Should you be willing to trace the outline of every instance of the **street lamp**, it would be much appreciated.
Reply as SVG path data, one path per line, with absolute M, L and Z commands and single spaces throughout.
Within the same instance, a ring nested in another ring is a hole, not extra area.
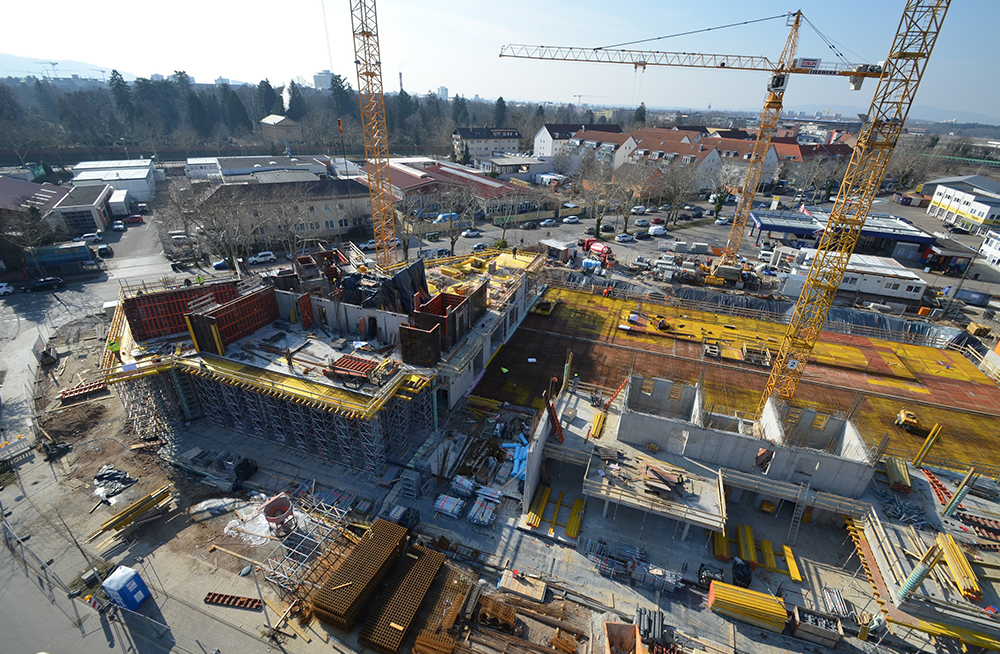
M 124 137 L 120 137 L 119 141 L 122 141 L 124 149 L 125 149 L 126 157 L 127 159 L 131 159 L 130 158 L 127 148 L 127 145 Z
M 261 605 L 269 631 L 269 636 L 274 639 L 274 630 L 270 623 L 265 603 L 264 602 L 254 566 L 254 564 L 249 564 L 241 570 L 240 575 L 242 577 L 252 574 L 254 579 Z

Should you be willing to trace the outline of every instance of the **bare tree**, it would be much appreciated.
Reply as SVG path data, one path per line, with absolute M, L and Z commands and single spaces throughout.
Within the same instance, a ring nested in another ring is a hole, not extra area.
M 709 180 L 710 186 L 715 199 L 713 203 L 716 215 L 720 214 L 728 196 L 733 190 L 737 190 L 745 178 L 746 173 L 744 168 L 732 162 L 723 161 L 716 169 Z
M 663 175 L 662 182 L 662 198 L 672 205 L 666 218 L 676 224 L 680 208 L 687 199 L 690 193 L 699 185 L 702 177 L 697 169 L 691 165 L 684 165 L 679 162 L 674 162 L 662 170 Z
M 595 222 L 595 237 L 601 238 L 601 225 L 611 205 L 612 195 L 612 172 L 611 168 L 597 160 L 593 151 L 587 151 L 583 156 L 575 187 L 579 191 L 583 202 Z
M 660 175 L 655 168 L 638 164 L 626 163 L 615 170 L 612 176 L 610 191 L 612 198 L 618 201 L 618 209 L 623 217 L 623 233 L 628 233 L 628 221 L 634 207 L 639 205 L 641 198 L 649 192 L 652 178 Z

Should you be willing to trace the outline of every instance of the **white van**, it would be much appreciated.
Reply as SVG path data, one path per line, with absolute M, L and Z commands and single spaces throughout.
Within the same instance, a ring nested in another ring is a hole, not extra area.
M 643 215 L 646 211 L 646 205 L 638 205 L 631 208 L 631 214 L 636 215 Z
M 667 231 L 663 225 L 653 225 L 649 227 L 648 232 L 649 236 L 653 237 L 666 235 Z

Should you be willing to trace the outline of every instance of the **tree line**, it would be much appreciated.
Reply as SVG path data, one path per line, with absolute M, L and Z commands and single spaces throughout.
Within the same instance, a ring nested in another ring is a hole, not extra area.
M 299 78 L 281 86 L 264 79 L 256 84 L 196 84 L 184 70 L 168 76 L 128 81 L 115 69 L 107 81 L 68 89 L 52 80 L 32 77 L 0 79 L 0 149 L 15 154 L 22 165 L 38 160 L 31 152 L 51 148 L 136 148 L 136 154 L 153 155 L 160 148 L 191 148 L 265 145 L 259 121 L 270 114 L 285 115 L 303 125 L 303 142 L 292 147 L 327 152 L 341 152 L 342 143 L 337 119 L 343 125 L 343 147 L 354 155 L 363 151 L 358 93 L 344 76 L 334 74 L 329 89 L 314 89 Z M 403 90 L 384 96 L 390 148 L 444 155 L 451 152 L 451 135 L 456 127 L 485 126 L 514 127 L 522 133 L 521 151 L 530 151 L 537 129 L 545 122 L 596 122 L 592 112 L 581 112 L 571 105 L 547 109 L 541 105 L 482 101 L 456 96 L 449 101 L 430 92 L 419 96 Z M 285 144 L 275 144 L 278 152 Z

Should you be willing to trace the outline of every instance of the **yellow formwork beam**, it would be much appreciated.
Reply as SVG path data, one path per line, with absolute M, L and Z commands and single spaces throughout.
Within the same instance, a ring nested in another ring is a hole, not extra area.
M 969 562 L 964 552 L 960 549 L 955 540 L 950 534 L 939 533 L 936 541 L 941 549 L 950 574 L 963 597 L 972 601 L 982 601 L 982 591 L 978 583 L 978 579 Z
M 767 593 L 763 593 L 713 580 L 710 587 L 708 601 L 709 608 L 714 612 L 780 634 L 784 629 L 787 618 L 787 611 L 783 601 Z

